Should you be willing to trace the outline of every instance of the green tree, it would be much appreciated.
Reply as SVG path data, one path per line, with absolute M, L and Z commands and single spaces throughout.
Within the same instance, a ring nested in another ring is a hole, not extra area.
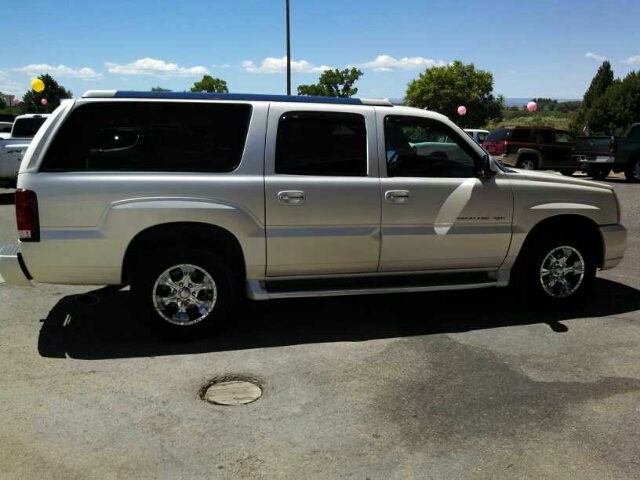
M 48 74 L 44 74 L 37 77 L 42 80 L 45 86 L 43 92 L 37 92 L 30 90 L 24 95 L 20 106 L 22 113 L 51 113 L 58 107 L 63 99 L 72 98 L 72 92 L 67 90 Z M 45 107 L 41 103 L 42 99 L 46 99 L 48 103 Z
M 409 83 L 405 97 L 406 105 L 420 108 L 424 108 L 441 113 L 456 121 L 461 127 L 478 127 L 484 125 L 491 120 L 501 120 L 504 100 L 501 95 L 494 97 L 493 92 L 493 76 L 491 72 L 476 70 L 473 64 L 464 65 L 461 61 L 456 61 L 449 65 L 429 68 L 417 78 Z M 467 110 L 466 115 L 460 116 L 457 112 L 457 108 L 463 104 Z
M 333 70 L 325 70 L 320 76 L 317 84 L 305 85 L 298 86 L 298 95 L 337 97 L 350 97 L 356 94 L 359 89 L 353 88 L 353 84 L 363 75 L 363 72 L 356 68 L 346 69 L 342 70 L 335 69 Z
M 158 86 L 154 87 L 152 87 L 151 90 L 153 92 L 171 92 L 171 90 L 170 89 L 166 89 L 162 87 Z
M 603 95 L 596 99 L 584 115 L 584 120 L 589 123 L 591 134 L 600 135 L 621 135 L 625 134 L 629 126 L 640 119 L 640 72 L 635 71 L 629 73 L 623 80 L 616 79 L 608 87 Z
M 571 131 L 580 132 L 583 128 L 585 123 L 589 123 L 591 129 L 593 127 L 587 118 L 589 110 L 597 103 L 601 103 L 600 99 L 604 96 L 609 87 L 614 83 L 614 74 L 609 61 L 604 61 L 593 78 L 589 87 L 583 97 L 583 101 L 580 108 L 573 118 L 570 124 Z
M 221 79 L 212 77 L 209 75 L 205 75 L 200 82 L 195 82 L 193 87 L 191 88 L 191 92 L 206 92 L 225 93 L 229 92 L 226 81 Z
M 4 93 L 0 92 L 0 110 L 5 109 L 7 106 L 5 99 Z

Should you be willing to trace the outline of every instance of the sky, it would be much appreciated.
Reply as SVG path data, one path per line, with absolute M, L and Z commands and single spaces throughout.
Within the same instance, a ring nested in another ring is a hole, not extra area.
M 617 77 L 640 68 L 640 1 L 512 0 L 504 1 L 434 0 L 291 0 L 292 86 L 315 83 L 323 69 L 356 66 L 365 73 L 356 84 L 360 98 L 403 98 L 408 83 L 426 69 L 458 60 L 494 73 L 494 92 L 510 98 L 542 97 L 580 99 L 603 60 L 608 58 Z M 34 77 L 47 72 L 77 96 L 90 89 L 147 90 L 154 86 L 186 91 L 205 74 L 225 79 L 231 92 L 286 94 L 285 0 L 193 0 L 175 1 L 153 0 L 104 1 L 84 0 L 9 2 L 4 3 L 0 40 L 0 92 L 23 95 Z

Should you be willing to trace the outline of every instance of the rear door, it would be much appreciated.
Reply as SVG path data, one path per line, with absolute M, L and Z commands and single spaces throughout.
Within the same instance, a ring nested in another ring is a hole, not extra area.
M 575 138 L 566 131 L 558 130 L 553 132 L 554 137 L 553 152 L 554 165 L 558 167 L 573 168 L 577 168 L 577 164 L 572 156 L 575 151 Z
M 380 243 L 380 195 L 375 126 L 375 113 L 372 107 L 349 108 L 336 105 L 314 105 L 272 104 L 269 113 L 265 166 L 265 195 L 267 234 L 267 276 L 285 276 L 375 272 L 378 267 Z

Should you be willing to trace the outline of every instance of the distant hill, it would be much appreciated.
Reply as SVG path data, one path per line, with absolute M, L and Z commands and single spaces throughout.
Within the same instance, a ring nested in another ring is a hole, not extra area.
M 524 107 L 533 97 L 528 98 L 505 98 L 505 106 L 508 107 L 515 106 L 520 107 L 520 106 Z M 403 98 L 390 98 L 389 101 L 395 105 L 403 105 Z M 575 101 L 579 101 L 581 99 L 569 99 L 553 98 L 559 102 Z
M 525 106 L 533 97 L 528 98 L 505 98 L 505 106 L 509 107 L 514 106 L 520 107 L 521 106 Z M 553 100 L 557 100 L 559 103 L 571 101 L 580 101 L 580 99 L 570 99 L 552 98 Z

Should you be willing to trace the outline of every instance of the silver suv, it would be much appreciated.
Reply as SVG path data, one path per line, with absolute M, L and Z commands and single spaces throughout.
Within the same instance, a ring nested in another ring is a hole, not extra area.
M 559 305 L 579 297 L 590 287 L 597 269 L 609 269 L 619 264 L 626 246 L 626 229 L 620 225 L 620 209 L 615 192 L 607 185 L 553 175 L 505 168 L 446 117 L 429 111 L 393 106 L 386 101 L 230 94 L 93 91 L 60 106 L 41 128 L 25 155 L 19 175 L 16 204 L 19 244 L 0 249 L 0 273 L 10 284 L 31 285 L 33 281 L 44 283 L 130 285 L 138 313 L 175 333 L 198 330 L 221 321 L 242 296 L 256 299 L 449 290 L 509 286 L 540 304 Z

